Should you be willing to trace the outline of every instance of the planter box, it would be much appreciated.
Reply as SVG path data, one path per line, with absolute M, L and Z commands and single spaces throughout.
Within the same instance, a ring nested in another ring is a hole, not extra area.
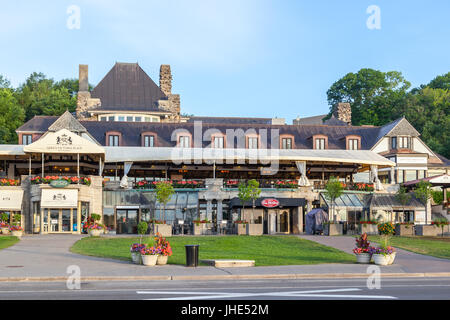
M 395 228 L 395 235 L 398 236 L 414 236 L 415 234 L 415 226 L 413 225 L 396 225 Z
M 153 232 L 155 236 L 158 232 L 159 233 L 164 237 L 171 237 L 172 235 L 172 225 L 164 224 L 155 224 L 154 226 L 154 230 Z
M 263 224 L 247 224 L 247 235 L 258 236 L 263 234 Z
M 247 233 L 247 224 L 235 224 L 235 233 L 239 235 L 246 235 Z
M 324 235 L 329 236 L 338 235 L 342 235 L 343 233 L 343 224 L 330 224 L 324 226 Z
M 211 234 L 211 230 L 213 226 L 213 224 L 211 223 L 200 223 L 198 224 L 194 223 L 193 226 L 193 234 L 196 235 L 204 235 Z
M 435 226 L 429 225 L 416 225 L 415 228 L 415 234 L 418 236 L 437 236 L 440 232 L 441 230 L 442 229 Z
M 359 234 L 361 234 L 365 233 L 369 235 L 377 235 L 378 233 L 378 229 L 377 224 L 361 224 L 358 226 L 358 230 Z

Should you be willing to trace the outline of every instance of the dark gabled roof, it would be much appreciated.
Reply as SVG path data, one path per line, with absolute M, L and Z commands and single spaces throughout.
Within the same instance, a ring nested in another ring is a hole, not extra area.
M 235 117 L 212 117 L 194 116 L 189 118 L 188 122 L 201 121 L 205 123 L 231 124 L 271 124 L 272 122 L 272 118 L 257 118 Z
M 87 131 L 85 127 L 81 125 L 79 121 L 68 111 L 66 111 L 55 121 L 49 126 L 48 131 L 56 132 L 62 129 L 66 129 L 73 132 L 82 133 L 86 133 Z
M 157 105 L 157 101 L 167 99 L 167 97 L 158 86 L 145 72 L 137 63 L 116 63 L 114 66 L 91 92 L 91 98 L 101 98 L 101 106 L 93 110 L 132 111 L 159 111 Z
M 378 127 L 341 126 L 316 125 L 280 125 L 258 124 L 206 123 L 202 123 L 202 128 L 203 132 L 209 129 L 216 129 L 226 135 L 228 129 L 242 129 L 244 132 L 250 129 L 254 129 L 258 133 L 262 129 L 267 129 L 267 147 L 270 148 L 271 134 L 271 129 L 277 129 L 280 135 L 285 134 L 289 134 L 294 136 L 294 144 L 296 149 L 312 149 L 312 136 L 322 134 L 328 136 L 328 148 L 345 150 L 346 146 L 344 137 L 348 135 L 359 135 L 361 138 L 361 145 L 363 150 L 369 150 L 376 143 L 379 129 Z M 80 123 L 100 144 L 105 145 L 105 141 L 106 133 L 110 131 L 117 131 L 121 133 L 123 146 L 141 146 L 141 134 L 144 132 L 153 132 L 157 134 L 158 147 L 169 147 L 175 145 L 171 140 L 171 135 L 175 130 L 184 128 L 194 136 L 194 122 L 182 123 L 133 122 L 80 121 Z M 45 132 L 58 117 L 34 117 L 16 131 L 26 131 Z M 204 146 L 209 145 L 205 141 Z

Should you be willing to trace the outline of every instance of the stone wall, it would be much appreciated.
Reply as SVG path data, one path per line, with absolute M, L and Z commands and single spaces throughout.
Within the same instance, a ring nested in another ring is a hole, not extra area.
M 338 103 L 335 108 L 334 115 L 337 119 L 346 122 L 347 124 L 351 124 L 351 107 L 350 103 Z

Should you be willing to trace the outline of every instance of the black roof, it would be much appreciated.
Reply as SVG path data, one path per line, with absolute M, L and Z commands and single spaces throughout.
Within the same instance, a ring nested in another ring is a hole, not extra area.
M 157 101 L 167 99 L 167 96 L 163 93 L 159 87 L 145 72 L 137 63 L 116 63 L 114 66 L 91 92 L 91 98 L 101 98 L 101 106 L 93 110 L 132 111 L 159 111 L 157 105 Z

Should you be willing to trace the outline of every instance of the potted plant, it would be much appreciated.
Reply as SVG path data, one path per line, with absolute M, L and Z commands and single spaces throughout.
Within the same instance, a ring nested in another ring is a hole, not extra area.
M 2 234 L 9 234 L 9 222 L 8 224 L 9 219 L 9 215 L 6 213 L 2 213 L 0 217 L 1 222 L 0 223 L 0 227 L 2 231 Z
M 89 224 L 87 227 L 90 236 L 92 236 L 99 237 L 104 231 L 104 227 L 102 224 L 96 223 L 92 223 L 94 224 Z
M 357 263 L 363 263 L 367 264 L 370 263 L 371 257 L 370 248 L 370 243 L 367 238 L 367 234 L 363 233 L 360 237 L 356 239 L 356 247 L 353 251 L 357 258 Z
M 359 233 L 362 234 L 367 233 L 365 234 L 370 234 L 375 235 L 378 233 L 377 230 L 377 221 L 371 220 L 362 220 L 358 222 L 359 226 Z
M 331 221 L 327 221 L 322 223 L 324 234 L 325 236 L 342 235 L 343 233 L 343 224 L 338 223 L 340 222 Z
M 160 233 L 166 236 L 172 236 L 172 225 L 165 224 L 165 212 L 167 204 L 175 193 L 172 183 L 168 181 L 161 181 L 156 184 L 156 197 L 157 201 L 163 205 L 163 215 L 162 219 L 164 222 L 164 224 L 157 225 L 153 225 L 153 231 L 155 234 Z
M 140 243 L 142 243 L 142 238 L 145 233 L 146 235 L 147 229 L 148 231 L 148 226 L 147 222 L 143 221 L 140 221 L 137 228 L 138 229 L 138 233 L 140 236 Z
M 21 226 L 15 225 L 13 225 L 9 227 L 9 231 L 11 232 L 13 236 L 15 236 L 19 238 L 21 238 L 21 237 L 23 233 L 23 228 Z
M 241 235 L 246 235 L 247 233 L 247 229 L 248 221 L 242 220 L 238 220 L 234 222 L 236 230 L 236 234 Z
M 386 222 L 378 225 L 378 229 L 382 237 L 383 243 L 380 247 L 375 248 L 372 252 L 375 264 L 384 265 L 392 264 L 396 256 L 395 249 L 389 245 L 389 239 L 395 232 L 394 226 L 390 222 Z
M 160 250 L 158 248 L 152 247 L 143 247 L 140 252 L 141 254 L 142 264 L 146 266 L 152 266 L 156 265 L 158 256 L 160 254 Z
M 433 221 L 432 222 L 431 224 L 437 227 L 440 227 L 442 231 L 441 234 L 443 238 L 444 235 L 444 227 L 448 225 L 449 225 L 449 223 L 446 218 L 438 218 Z
M 136 264 L 142 264 L 141 254 L 141 250 L 147 246 L 145 244 L 137 243 L 133 243 L 130 248 L 131 258 L 132 258 L 132 262 Z
M 168 257 L 172 255 L 172 249 L 169 242 L 160 234 L 157 234 L 157 236 L 155 239 L 156 244 L 155 245 L 157 249 L 159 249 L 160 254 L 158 255 L 157 260 L 157 265 L 163 265 L 167 264 L 168 258 Z

